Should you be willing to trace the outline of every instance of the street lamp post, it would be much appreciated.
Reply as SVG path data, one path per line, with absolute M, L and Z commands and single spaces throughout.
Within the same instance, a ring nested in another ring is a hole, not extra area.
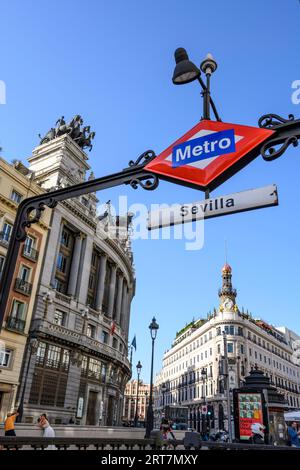
M 224 373 L 226 381 L 226 390 L 227 412 L 228 428 L 229 438 L 229 442 L 232 442 L 232 433 L 231 412 L 231 403 L 230 396 L 229 377 L 228 356 L 227 338 L 226 333 L 227 332 L 223 331 L 224 354 L 224 369 L 225 367 Z
M 31 337 L 28 343 L 28 352 L 29 352 L 28 356 L 28 360 L 26 370 L 22 392 L 19 403 L 18 408 L 19 416 L 18 414 L 16 421 L 21 423 L 23 415 L 24 401 L 26 385 L 28 375 L 31 362 L 31 359 L 32 355 L 36 354 L 38 349 L 38 339 L 34 337 Z
M 137 371 L 137 395 L 136 406 L 134 422 L 134 427 L 137 427 L 138 423 L 138 410 L 139 392 L 139 383 L 140 383 L 139 379 L 142 367 L 142 365 L 139 360 L 138 363 L 136 367 Z
M 147 410 L 147 417 L 146 430 L 145 437 L 148 438 L 150 437 L 150 434 L 153 428 L 153 418 L 154 420 L 153 413 L 153 372 L 154 350 L 154 344 L 159 326 L 156 321 L 155 317 L 153 317 L 152 321 L 149 326 L 152 342 L 151 368 L 150 383 L 150 387 L 149 402 Z
M 204 404 L 205 407 L 206 400 L 205 385 L 206 387 L 205 382 L 207 378 L 207 370 L 204 368 L 202 368 L 201 375 L 203 386 L 203 392 L 202 396 Z M 203 412 L 201 412 L 201 422 L 202 420 L 201 426 L 202 432 L 205 432 L 206 430 L 206 422 L 205 417 Z

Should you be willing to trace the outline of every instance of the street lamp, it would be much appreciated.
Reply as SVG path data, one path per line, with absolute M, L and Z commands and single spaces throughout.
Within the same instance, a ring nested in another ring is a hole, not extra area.
M 137 427 L 138 421 L 138 409 L 139 391 L 139 379 L 142 367 L 142 365 L 139 360 L 137 366 L 136 364 L 137 374 L 137 393 L 136 408 L 134 422 L 134 427 Z
M 150 434 L 153 428 L 153 418 L 154 420 L 153 413 L 153 371 L 154 349 L 154 344 L 159 326 L 156 321 L 155 317 L 153 317 L 152 321 L 149 326 L 152 342 L 151 368 L 150 385 L 150 389 L 149 402 L 147 410 L 147 417 L 146 430 L 145 437 L 148 438 L 150 437 Z
M 175 60 L 176 64 L 172 78 L 173 84 L 178 85 L 186 84 L 198 79 L 202 89 L 203 103 L 203 119 L 210 120 L 210 106 L 211 106 L 217 121 L 221 121 L 215 106 L 210 94 L 210 80 L 212 73 L 214 73 L 217 68 L 217 64 L 210 53 L 206 57 L 202 62 L 199 70 L 194 63 L 190 61 L 187 53 L 184 48 L 178 48 L 175 52 Z M 206 75 L 206 85 L 201 77 L 201 71 Z

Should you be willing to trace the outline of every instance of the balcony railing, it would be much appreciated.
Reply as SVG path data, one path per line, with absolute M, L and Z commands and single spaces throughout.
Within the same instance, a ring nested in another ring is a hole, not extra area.
M 32 288 L 32 284 L 28 282 L 23 280 L 24 279 L 17 278 L 15 281 L 15 285 L 14 289 L 17 291 L 22 293 L 26 295 L 30 295 L 31 293 Z
M 2 231 L 0 233 L 0 243 L 5 246 L 8 246 L 10 239 L 10 234 L 6 232 Z
M 31 247 L 27 247 L 26 244 L 25 244 L 23 248 L 23 256 L 31 260 L 36 261 L 38 257 L 39 253 L 39 251 Z
M 6 326 L 7 328 L 8 329 L 19 332 L 24 332 L 26 322 L 24 319 L 20 319 L 12 316 L 8 318 Z

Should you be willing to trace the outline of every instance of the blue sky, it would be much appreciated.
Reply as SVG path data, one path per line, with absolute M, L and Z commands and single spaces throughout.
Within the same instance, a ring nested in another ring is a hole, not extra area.
M 188 51 L 191 59 L 198 65 L 209 51 L 213 54 L 219 65 L 212 81 L 212 93 L 223 121 L 255 126 L 262 113 L 273 112 L 286 116 L 291 113 L 300 116 L 300 105 L 293 105 L 291 83 L 299 78 L 299 34 L 300 2 L 296 0 L 273 0 L 242 2 L 237 0 L 185 1 L 90 0 L 84 4 L 77 0 L 44 2 L 12 0 L 1 5 L 0 50 L 0 80 L 5 81 L 7 89 L 7 105 L 0 105 L 0 142 L 5 159 L 22 158 L 24 162 L 38 142 L 37 134 L 46 132 L 62 114 L 68 119 L 79 112 L 97 133 L 89 160 L 97 177 L 120 170 L 146 149 L 153 148 L 157 154 L 199 121 L 202 112 L 199 86 L 195 83 L 180 87 L 173 86 L 171 81 L 174 65 L 173 51 L 183 45 Z M 220 271 L 224 261 L 224 239 L 228 245 L 228 259 L 233 268 L 233 282 L 238 291 L 238 304 L 275 325 L 285 324 L 299 332 L 299 211 L 298 182 L 300 166 L 299 149 L 291 148 L 284 156 L 272 163 L 267 163 L 260 157 L 216 190 L 214 194 L 225 194 L 273 183 L 278 184 L 280 206 L 272 208 L 209 220 L 205 224 L 205 242 L 202 251 L 186 251 L 183 240 L 142 240 L 133 243 L 137 280 L 137 291 L 132 307 L 130 338 L 137 334 L 137 350 L 133 362 L 142 361 L 144 381 L 149 379 L 150 336 L 147 328 L 154 314 L 160 325 L 156 345 L 155 370 L 159 370 L 163 353 L 170 345 L 176 332 L 194 317 L 203 316 L 218 303 L 217 290 L 221 282 Z M 154 193 L 120 188 L 99 194 L 101 201 L 116 201 L 119 194 L 127 194 L 131 203 L 189 202 L 202 199 L 202 192 L 162 182 Z

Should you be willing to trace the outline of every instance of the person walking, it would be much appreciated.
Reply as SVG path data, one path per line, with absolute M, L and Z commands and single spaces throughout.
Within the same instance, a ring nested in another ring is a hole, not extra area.
M 5 436 L 16 436 L 15 427 L 15 421 L 18 415 L 19 415 L 18 411 L 16 411 L 12 413 L 7 413 L 7 417 L 5 420 L 4 428 L 5 430 Z
M 297 424 L 294 420 L 288 427 L 288 440 L 291 446 L 293 447 L 300 448 L 300 438 L 299 440 L 300 431 L 297 430 Z
M 51 425 L 50 426 L 49 420 L 46 414 L 42 414 L 38 420 L 39 427 L 43 430 L 43 437 L 50 438 L 56 437 L 55 436 L 55 432 Z M 45 449 L 48 450 L 56 450 L 56 449 L 55 445 L 50 445 Z

